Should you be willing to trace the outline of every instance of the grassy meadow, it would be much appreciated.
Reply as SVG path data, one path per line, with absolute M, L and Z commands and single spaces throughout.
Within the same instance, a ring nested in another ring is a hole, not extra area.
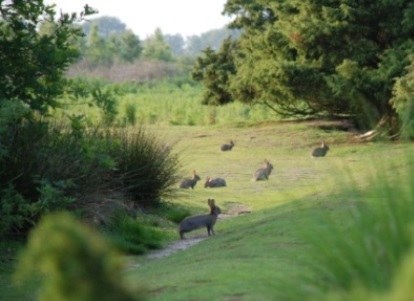
M 302 300 L 306 298 L 320 300 L 327 291 L 349 289 L 355 284 L 381 291 L 390 285 L 392 274 L 398 262 L 399 250 L 393 250 L 395 266 L 388 267 L 379 262 L 370 261 L 371 256 L 364 247 L 337 249 L 343 244 L 362 244 L 373 235 L 369 230 L 378 222 L 376 214 L 366 232 L 359 235 L 359 225 L 356 221 L 348 243 L 345 229 L 366 202 L 386 202 L 387 194 L 400 195 L 392 189 L 398 187 L 409 188 L 410 177 L 407 163 L 414 163 L 407 157 L 414 147 L 410 144 L 381 142 L 371 143 L 362 143 L 355 138 L 355 133 L 331 130 L 329 124 L 321 121 L 297 122 L 268 121 L 247 125 L 235 124 L 212 126 L 154 126 L 148 127 L 172 146 L 181 158 L 183 176 L 190 176 L 195 169 L 202 179 L 193 190 L 181 192 L 174 202 L 188 206 L 196 213 L 207 212 L 207 198 L 213 198 L 226 214 L 240 207 L 252 212 L 235 217 L 219 219 L 216 226 L 216 235 L 187 250 L 178 252 L 165 258 L 150 261 L 145 257 L 135 258 L 140 267 L 128 270 L 128 278 L 135 283 L 141 283 L 148 287 L 151 300 Z M 319 251 L 311 250 L 309 242 L 315 239 L 325 252 L 332 250 L 332 261 L 337 256 L 347 260 L 346 256 L 355 259 L 359 265 L 353 270 L 344 269 L 336 262 L 324 262 L 345 275 L 331 276 L 332 272 L 321 273 L 316 261 L 331 257 L 313 258 Z M 260 167 L 265 158 L 275 166 L 268 182 L 251 182 L 253 171 Z M 326 158 L 311 159 L 310 151 L 323 139 L 332 147 Z M 202 187 L 206 176 L 226 178 L 227 187 L 210 189 Z M 221 152 L 218 146 L 231 139 L 236 143 L 231 152 Z M 192 237 L 207 235 L 204 228 L 186 235 Z M 388 190 L 383 183 L 390 184 Z M 328 276 L 336 279 L 325 280 Z M 398 186 L 391 185 L 394 180 Z
M 142 126 L 178 154 L 180 161 L 180 177 L 190 177 L 194 169 L 202 177 L 193 190 L 180 190 L 177 183 L 176 197 L 166 201 L 185 206 L 194 214 L 208 213 L 207 198 L 214 198 L 224 213 L 215 226 L 216 234 L 187 249 L 159 259 L 151 259 L 146 256 L 128 256 L 125 276 L 132 285 L 139 284 L 146 288 L 148 300 L 404 300 L 404 293 L 413 294 L 411 286 L 402 284 L 413 279 L 413 274 L 404 269 L 404 262 L 414 269 L 411 229 L 414 225 L 412 179 L 414 168 L 413 145 L 409 143 L 391 142 L 364 142 L 356 138 L 356 132 L 338 130 L 338 122 L 318 120 L 308 121 L 282 120 L 264 108 L 232 104 L 217 108 L 200 106 L 201 87 L 184 84 L 180 87 L 165 85 L 158 87 L 141 87 L 133 93 L 124 93 L 118 105 L 117 125 L 123 124 L 126 106 L 131 105 L 136 108 L 137 126 Z M 33 293 L 10 286 L 9 269 L 0 270 L 0 300 L 33 300 Z M 268 181 L 252 182 L 253 172 L 260 167 L 266 158 L 273 164 L 274 169 Z M 226 178 L 227 188 L 203 188 L 206 176 Z M 325 158 L 311 158 L 310 153 L 323 139 L 331 148 Z M 232 139 L 236 144 L 231 152 L 220 152 L 220 145 Z M 178 241 L 179 237 L 174 225 L 165 230 L 170 233 L 170 242 Z M 187 234 L 189 238 L 206 236 L 206 229 L 200 229 Z M 92 123 L 99 119 L 99 111 L 89 115 Z M 241 208 L 248 213 L 238 215 L 233 213 Z M 394 282 L 400 278 L 400 287 Z M 63 112 L 53 112 L 58 116 Z

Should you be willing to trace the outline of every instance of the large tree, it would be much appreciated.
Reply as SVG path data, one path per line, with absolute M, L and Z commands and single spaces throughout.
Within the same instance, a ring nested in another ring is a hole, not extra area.
M 127 30 L 126 24 L 124 24 L 121 20 L 116 17 L 108 16 L 104 16 L 96 18 L 82 23 L 82 28 L 84 32 L 87 36 L 95 25 L 98 28 L 100 36 L 106 38 L 114 34 L 119 35 Z
M 73 41 L 82 35 L 81 29 L 73 25 L 87 15 L 94 12 L 87 5 L 81 15 L 73 14 L 61 14 L 57 20 L 54 6 L 44 4 L 42 0 L 25 1 L 21 0 L 0 0 L 0 102 L 7 100 L 15 100 L 27 104 L 30 109 L 44 114 L 49 107 L 56 106 L 56 98 L 63 92 L 65 84 L 64 73 L 66 69 L 78 56 L 78 52 Z M 39 32 L 39 26 L 44 23 L 51 23 L 47 30 Z
M 209 47 L 204 50 L 202 56 L 198 57 L 192 71 L 192 75 L 193 79 L 203 82 L 206 88 L 203 98 L 202 103 L 210 105 L 222 105 L 233 101 L 232 96 L 228 89 L 229 83 L 229 77 L 236 73 L 233 56 L 238 44 L 229 37 L 223 41 L 221 48 L 217 52 Z
M 409 55 L 414 52 L 414 3 L 410 0 L 368 0 L 364 1 L 346 0 L 256 0 L 252 1 L 238 0 L 227 0 L 224 13 L 234 16 L 232 27 L 242 29 L 243 33 L 235 63 L 237 71 L 230 84 L 233 97 L 245 102 L 259 102 L 267 104 L 283 114 L 314 114 L 327 113 L 331 115 L 350 115 L 358 126 L 367 127 L 381 120 L 386 120 L 392 123 L 397 113 L 390 103 L 395 79 L 405 75 L 409 64 Z
M 154 32 L 154 34 L 150 36 L 145 40 L 143 48 L 143 56 L 147 58 L 160 60 L 165 61 L 173 61 L 173 56 L 171 48 L 165 40 L 162 32 L 160 28 L 157 28 Z

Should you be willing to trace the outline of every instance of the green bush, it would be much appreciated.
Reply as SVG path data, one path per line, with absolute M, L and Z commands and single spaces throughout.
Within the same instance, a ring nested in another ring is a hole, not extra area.
M 53 210 L 87 208 L 89 200 L 87 196 L 94 195 L 98 191 L 123 193 L 141 205 L 155 205 L 163 195 L 168 195 L 169 188 L 176 182 L 177 158 L 170 155 L 169 149 L 164 147 L 154 138 L 140 130 L 137 134 L 125 131 L 118 133 L 84 129 L 81 121 L 79 126 L 70 126 L 37 121 L 4 124 L 0 128 L 1 153 L 0 158 L 0 213 L 2 217 L 0 234 L 24 234 L 35 224 L 42 214 Z
M 35 222 L 28 219 L 33 216 L 33 211 L 30 205 L 24 198 L 21 194 L 19 194 L 11 185 L 1 191 L 0 200 L 0 212 L 1 216 L 0 223 L 0 238 L 10 233 L 19 233 L 28 223 L 31 224 Z
M 85 301 L 106 300 L 117 300 L 130 301 L 143 299 L 142 290 L 134 292 L 127 288 L 122 279 L 122 265 L 119 254 L 99 235 L 79 222 L 66 212 L 45 216 L 31 234 L 26 248 L 20 255 L 15 275 L 16 280 L 20 281 L 40 276 L 41 286 L 37 300 Z
M 122 188 L 127 197 L 133 201 L 138 206 L 158 205 L 162 197 L 171 196 L 174 190 L 172 187 L 177 181 L 178 167 L 178 156 L 172 155 L 169 147 L 161 143 L 153 136 L 145 132 L 143 128 L 140 128 L 135 132 L 124 130 L 113 134 L 111 139 L 117 142 L 117 147 L 113 149 L 112 155 L 117 163 L 117 168 L 114 174 L 114 184 Z
M 127 104 L 125 108 L 125 114 L 126 124 L 128 124 L 134 126 L 136 123 L 136 106 L 133 104 Z

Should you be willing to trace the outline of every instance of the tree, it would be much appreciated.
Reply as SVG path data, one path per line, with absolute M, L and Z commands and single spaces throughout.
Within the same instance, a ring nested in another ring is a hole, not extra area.
M 140 56 L 143 50 L 140 39 L 130 30 L 127 30 L 122 33 L 119 37 L 119 50 L 118 55 L 122 61 L 127 62 L 132 62 Z
M 171 49 L 169 45 L 165 41 L 161 29 L 157 28 L 154 33 L 154 34 L 148 37 L 144 44 L 143 55 L 144 57 L 149 58 L 165 61 L 172 61 L 173 58 Z
M 140 56 L 142 52 L 142 47 L 141 42 L 138 37 L 130 30 L 126 30 L 120 33 L 113 33 L 107 36 L 100 35 L 100 29 L 96 23 L 90 30 L 85 45 L 83 48 L 83 55 L 90 67 L 105 66 L 112 66 L 115 61 L 128 62 L 132 62 Z
M 221 45 L 226 38 L 231 37 L 236 40 L 240 35 L 240 30 L 229 29 L 225 27 L 220 29 L 211 30 L 201 34 L 202 35 L 195 35 L 187 37 L 187 43 L 185 53 L 192 56 L 200 55 L 204 49 L 208 48 L 208 47 L 215 51 L 220 49 Z
M 228 0 L 225 6 L 225 13 L 236 16 L 231 26 L 243 30 L 238 53 L 235 59 L 237 72 L 230 84 L 234 97 L 248 103 L 261 102 L 285 115 L 310 114 L 348 115 L 354 120 L 355 124 L 363 128 L 369 127 L 381 120 L 393 127 L 396 113 L 390 103 L 395 79 L 401 77 L 407 72 L 405 67 L 409 64 L 409 54 L 414 53 L 414 6 L 411 0 L 391 1 L 384 0 L 372 1 L 328 0 L 315 1 L 311 0 L 273 1 L 267 0 L 246 1 L 241 0 Z
M 233 57 L 237 44 L 229 36 L 223 43 L 220 49 L 216 52 L 210 48 L 208 48 L 203 52 L 204 56 L 198 57 L 192 72 L 192 77 L 196 80 L 203 82 L 207 89 L 203 98 L 203 104 L 220 105 L 234 101 L 229 90 L 229 77 L 235 73 L 235 66 Z
M 184 48 L 185 44 L 184 39 L 181 34 L 176 34 L 174 35 L 165 35 L 164 38 L 166 42 L 170 47 L 172 52 L 175 56 L 179 56 L 184 54 Z
M 126 31 L 126 25 L 117 18 L 108 16 L 99 17 L 94 19 L 87 22 L 82 22 L 82 28 L 85 34 L 85 35 L 89 35 L 90 32 L 94 26 L 98 27 L 99 31 L 98 32 L 99 36 L 104 37 L 102 38 L 107 38 L 111 35 L 115 34 L 116 35 L 120 35 Z
M 85 51 L 86 51 L 85 56 L 87 60 L 91 67 L 95 67 L 98 65 L 112 66 L 114 59 L 114 48 L 116 48 L 116 44 L 114 47 L 114 42 L 111 43 L 111 39 L 105 39 L 99 35 L 99 30 L 98 25 L 94 25 L 91 29 L 89 33 Z
M 47 112 L 48 108 L 57 106 L 56 97 L 63 93 L 65 84 L 64 73 L 68 66 L 75 61 L 79 54 L 72 41 L 78 37 L 83 36 L 80 28 L 72 25 L 94 12 L 87 4 L 84 10 L 80 15 L 74 14 L 63 14 L 55 21 L 55 11 L 53 6 L 44 4 L 42 0 L 24 1 L 6 1 L 0 0 L 0 7 L 0 88 L 0 101 L 9 100 L 19 101 L 29 106 L 33 110 L 43 114 Z M 44 23 L 54 24 L 43 32 L 39 34 L 38 27 Z

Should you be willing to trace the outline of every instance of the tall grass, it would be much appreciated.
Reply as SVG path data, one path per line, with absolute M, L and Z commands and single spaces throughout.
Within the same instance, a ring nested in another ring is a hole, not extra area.
M 142 254 L 146 253 L 148 249 L 158 249 L 162 247 L 163 243 L 168 237 L 167 233 L 163 231 L 160 227 L 156 227 L 146 222 L 142 219 L 137 219 L 120 212 L 116 212 L 111 218 L 110 222 L 105 228 L 105 232 L 112 242 L 122 251 L 127 254 Z
M 252 123 L 279 117 L 265 107 L 259 105 L 251 106 L 237 102 L 231 103 L 224 106 L 207 106 L 201 104 L 203 91 L 203 87 L 199 84 L 186 78 L 178 78 L 161 81 L 138 83 L 110 84 L 100 82 L 101 86 L 117 95 L 116 108 L 116 115 L 112 125 L 121 126 L 140 124 L 179 125 L 218 125 L 243 122 Z M 65 115 L 84 115 L 86 122 L 90 125 L 101 123 L 103 118 L 101 110 L 97 107 L 90 106 L 91 99 L 87 98 L 83 101 L 67 99 L 62 100 L 65 104 L 62 109 L 58 109 L 51 113 L 58 118 Z M 88 85 L 87 81 L 83 80 L 81 84 Z M 88 83 L 96 86 L 96 81 Z
M 164 83 L 153 87 L 145 88 L 133 94 L 127 94 L 120 98 L 119 106 L 121 114 L 121 119 L 127 110 L 127 107 L 132 105 L 136 107 L 137 120 L 142 123 L 149 124 L 174 125 L 220 125 L 233 123 L 246 122 L 254 123 L 260 121 L 278 118 L 277 116 L 266 108 L 260 105 L 252 106 L 246 105 L 239 102 L 230 103 L 224 106 L 207 106 L 201 104 L 203 90 L 202 86 L 196 85 L 185 85 L 180 88 L 175 87 L 168 83 Z
M 379 174 L 369 180 L 370 184 L 366 190 L 356 191 L 357 187 L 348 187 L 354 199 L 351 203 L 337 204 L 341 209 L 332 214 L 328 212 L 321 212 L 317 215 L 313 214 L 308 221 L 308 226 L 300 231 L 300 236 L 309 246 L 303 264 L 311 268 L 314 274 L 312 279 L 301 280 L 321 289 L 320 292 L 335 292 L 331 298 L 339 298 L 337 292 L 344 292 L 340 294 L 347 300 L 355 294 L 362 296 L 371 296 L 365 300 L 377 300 L 378 296 L 386 296 L 395 284 L 395 278 L 401 269 L 406 256 L 414 253 L 414 196 L 413 183 L 414 169 L 412 158 L 408 157 L 407 161 L 408 173 L 389 173 L 384 176 L 384 170 L 393 170 L 392 166 L 382 169 L 376 167 Z M 298 288 L 295 284 L 290 283 L 292 291 Z M 321 295 L 317 299 L 323 299 Z

